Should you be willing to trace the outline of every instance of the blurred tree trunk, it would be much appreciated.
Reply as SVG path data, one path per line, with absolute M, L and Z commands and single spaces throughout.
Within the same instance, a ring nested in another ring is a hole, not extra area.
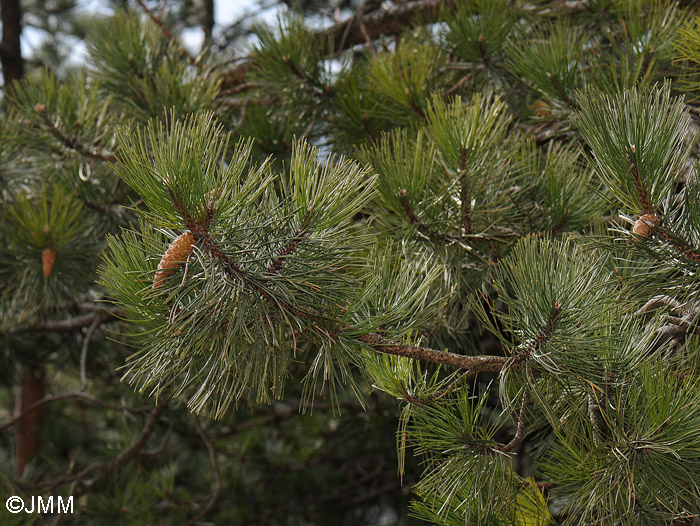
M 12 81 L 20 79 L 24 73 L 24 68 L 20 45 L 21 23 L 21 10 L 19 0 L 0 0 L 0 13 L 2 20 L 2 40 L 0 43 L 0 62 L 2 66 L 5 88 L 9 86 Z
M 27 464 L 38 448 L 38 440 L 39 422 L 42 411 L 40 407 L 26 414 L 17 424 L 15 437 L 16 441 L 15 464 L 17 475 L 21 477 Z M 17 414 L 21 413 L 44 396 L 44 375 L 42 369 L 36 366 L 24 366 L 21 370 L 20 396 L 17 400 Z
M 214 13 L 214 0 L 204 0 L 204 19 L 203 23 L 204 39 L 204 45 L 205 47 L 210 44 L 212 37 L 213 29 L 215 24 Z
M 2 21 L 2 40 L 0 44 L 0 61 L 4 78 L 4 87 L 6 91 L 11 88 L 12 82 L 20 79 L 24 74 L 24 65 L 21 53 L 20 35 L 22 30 L 21 21 L 21 9 L 19 0 L 0 0 L 0 13 Z M 18 422 L 16 429 L 16 442 L 15 463 L 17 474 L 22 475 L 28 462 L 38 447 L 38 431 L 41 408 L 30 412 Z M 33 404 L 44 396 L 44 377 L 43 370 L 37 366 L 22 366 L 20 376 L 20 395 L 17 400 L 16 413 L 20 414 Z

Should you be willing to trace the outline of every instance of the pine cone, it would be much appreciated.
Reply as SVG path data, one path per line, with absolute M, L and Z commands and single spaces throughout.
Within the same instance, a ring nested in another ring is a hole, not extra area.
M 168 277 L 174 274 L 175 270 L 181 266 L 189 257 L 193 250 L 195 239 L 189 230 L 179 236 L 171 243 L 159 262 L 153 282 L 153 289 L 155 289 L 163 284 Z
M 42 265 L 43 273 L 46 279 L 48 279 L 52 273 L 57 255 L 55 249 L 50 247 L 45 247 L 42 252 Z
M 652 231 L 652 227 L 659 224 L 659 220 L 657 216 L 653 213 L 647 213 L 641 216 L 635 223 L 632 230 L 633 234 L 635 234 L 644 237 L 648 237 Z

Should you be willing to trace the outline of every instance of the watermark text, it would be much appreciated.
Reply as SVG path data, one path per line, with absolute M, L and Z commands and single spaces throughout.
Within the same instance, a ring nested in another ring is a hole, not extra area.
M 73 495 L 66 498 L 59 496 L 34 496 L 22 498 L 18 496 L 12 496 L 6 499 L 5 504 L 6 509 L 11 513 L 15 514 L 24 512 L 28 514 L 39 513 L 47 514 L 66 513 L 73 513 Z

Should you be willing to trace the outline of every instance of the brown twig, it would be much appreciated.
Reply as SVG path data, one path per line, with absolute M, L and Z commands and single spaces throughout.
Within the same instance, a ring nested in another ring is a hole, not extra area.
M 167 407 L 167 403 L 160 403 L 153 408 L 140 434 L 134 442 L 110 462 L 100 464 L 91 471 L 100 470 L 95 476 L 85 487 L 92 487 L 105 478 L 112 471 L 137 456 L 154 430 L 159 418 Z M 78 497 L 85 493 L 85 489 L 79 490 L 74 494 Z M 85 477 L 78 477 L 81 479 Z
M 77 481 L 82 482 L 84 488 L 77 488 L 73 495 L 78 497 L 83 495 L 87 488 L 91 487 L 103 479 L 113 470 L 127 462 L 138 454 L 149 437 L 152 433 L 159 418 L 168 405 L 164 403 L 156 406 L 151 412 L 140 434 L 135 441 L 110 462 L 104 463 L 94 463 L 79 472 L 42 483 L 32 485 L 27 489 L 49 492 L 64 484 L 71 483 Z M 98 472 L 92 480 L 87 483 L 82 480 L 97 470 Z
M 147 15 L 160 29 L 169 41 L 173 42 L 177 42 L 176 38 L 163 22 L 148 8 L 142 0 L 136 0 L 137 2 Z M 192 65 L 198 65 L 197 59 L 188 52 L 184 46 L 179 45 L 181 52 Z
M 420 107 L 416 101 L 412 93 L 409 88 L 405 88 L 405 94 L 407 98 L 409 105 L 416 115 L 422 120 L 426 120 L 426 116 L 424 112 Z
M 700 263 L 700 253 L 699 253 L 688 246 L 680 242 L 662 228 L 658 228 L 655 224 L 652 229 L 658 234 L 659 238 L 679 252 L 685 257 L 695 263 Z
M 356 337 L 357 340 L 370 346 L 374 352 L 406 357 L 423 361 L 447 365 L 473 372 L 500 372 L 509 358 L 498 356 L 473 356 L 456 354 L 389 340 L 376 333 L 371 333 Z
M 80 358 L 80 372 L 81 384 L 77 391 L 82 392 L 87 388 L 88 381 L 86 368 L 87 358 L 87 353 L 93 333 L 97 326 L 101 323 L 99 317 L 95 315 L 93 323 L 89 327 L 83 341 Z
M 56 321 L 49 320 L 38 323 L 31 326 L 31 330 L 44 331 L 70 331 L 82 328 L 90 325 L 96 318 L 101 323 L 112 320 L 121 318 L 124 314 L 124 310 L 117 308 L 106 309 L 101 307 L 99 311 L 78 315 L 74 317 Z
M 547 341 L 556 327 L 556 322 L 558 317 L 561 312 L 561 307 L 558 301 L 556 301 L 547 323 L 534 340 L 517 354 L 512 359 L 514 367 L 518 367 L 530 357 L 531 353 L 540 349 Z
M 518 418 L 516 432 L 512 439 L 507 444 L 499 445 L 498 450 L 502 452 L 508 452 L 517 446 L 520 442 L 524 434 L 525 426 L 525 421 L 527 405 L 529 401 L 529 395 L 527 390 L 524 391 L 520 410 Z
M 38 400 L 26 408 L 19 414 L 9 421 L 0 426 L 0 433 L 8 428 L 13 426 L 26 415 L 35 409 L 54 402 L 75 398 L 94 404 L 109 410 L 124 412 L 135 412 L 134 409 L 126 407 L 109 404 L 87 393 L 78 390 L 45 397 Z
M 291 239 L 280 252 L 278 256 L 273 261 L 266 270 L 266 274 L 276 274 L 282 267 L 286 258 L 293 254 L 301 242 L 309 235 L 308 226 L 309 222 L 310 222 L 312 209 L 309 207 L 304 216 L 301 223 L 293 235 Z
M 334 52 L 338 52 L 366 42 L 368 37 L 371 41 L 382 35 L 397 35 L 403 32 L 405 28 L 416 22 L 430 23 L 438 21 L 444 9 L 453 9 L 455 4 L 454 0 L 418 0 L 395 4 L 387 9 L 382 9 L 362 16 L 363 31 L 354 15 L 344 21 L 316 34 L 314 38 L 321 42 L 333 41 Z M 253 59 L 241 61 L 232 68 L 225 72 L 224 79 L 222 86 L 226 88 L 243 81 L 253 65 Z
M 593 435 L 594 443 L 596 446 L 600 445 L 602 438 L 600 411 L 600 406 L 593 393 L 589 391 L 588 396 L 588 413 L 589 419 L 593 427 Z
M 367 38 L 374 39 L 382 35 L 398 35 L 408 26 L 417 21 L 428 23 L 437 21 L 445 8 L 450 9 L 454 8 L 454 2 L 450 0 L 419 0 L 395 4 L 387 9 L 378 10 L 362 17 L 362 23 L 365 28 L 364 33 L 356 16 L 352 16 L 340 23 L 320 33 L 319 38 L 333 41 L 335 45 L 335 50 L 347 49 L 357 44 L 365 43 Z M 342 34 L 346 34 L 344 40 Z
M 636 159 L 636 150 L 634 145 L 630 145 L 631 152 L 627 154 L 627 159 L 631 169 L 634 181 L 635 189 L 640 199 L 642 206 L 647 214 L 655 214 L 650 204 L 647 190 L 643 181 L 641 180 Z
M 117 162 L 116 156 L 111 153 L 106 153 L 98 151 L 89 146 L 83 145 L 76 140 L 67 136 L 59 127 L 52 122 L 46 110 L 42 105 L 37 105 L 38 112 L 41 116 L 43 121 L 53 135 L 61 141 L 66 148 L 73 150 L 79 154 L 84 156 L 90 158 L 106 162 Z
M 550 73 L 547 74 L 551 82 L 553 88 L 556 94 L 571 110 L 576 111 L 580 111 L 580 107 L 578 103 L 577 103 L 569 97 L 561 83 L 560 79 L 557 75 L 553 75 Z
M 364 22 L 365 11 L 370 0 L 363 0 L 358 9 L 355 16 L 361 32 L 370 51 L 373 57 L 377 57 L 377 50 L 374 44 L 367 28 Z M 348 25 L 348 29 L 352 26 L 350 25 L 352 24 Z M 347 37 L 347 32 L 343 34 Z

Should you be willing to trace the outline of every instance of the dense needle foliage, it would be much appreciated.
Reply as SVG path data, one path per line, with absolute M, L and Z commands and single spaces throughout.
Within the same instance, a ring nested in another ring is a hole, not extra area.
M 76 513 L 50 518 L 69 524 L 204 524 L 410 524 L 422 521 L 451 525 L 691 525 L 700 519 L 700 180 L 697 167 L 700 87 L 700 12 L 688 2 L 632 0 L 547 1 L 419 0 L 391 5 L 363 1 L 347 23 L 321 27 L 292 10 L 258 32 L 250 48 L 189 54 L 153 12 L 121 11 L 101 21 L 88 38 L 89 64 L 68 74 L 39 69 L 7 88 L 0 140 L 0 311 L 1 359 L 11 371 L 45 377 L 49 392 L 40 396 L 43 446 L 12 476 L 12 429 L 29 410 L 6 416 L 0 449 L 5 493 L 75 495 Z M 7 371 L 1 381 L 12 388 L 17 376 Z

